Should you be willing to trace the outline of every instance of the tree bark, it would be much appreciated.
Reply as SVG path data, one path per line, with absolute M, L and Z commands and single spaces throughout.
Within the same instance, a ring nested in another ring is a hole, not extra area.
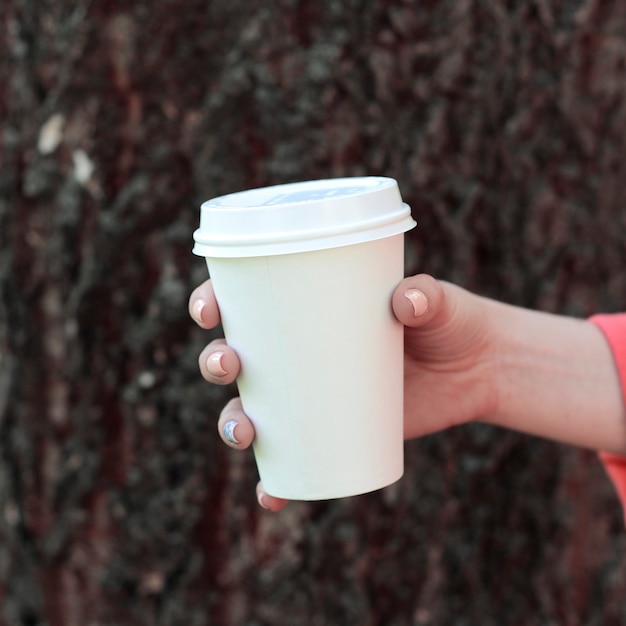
M 617 626 L 626 622 L 626 538 L 619 504 L 595 454 L 476 424 L 406 443 L 407 471 L 400 483 L 373 494 L 333 502 L 293 503 L 276 516 L 256 507 L 252 453 L 237 454 L 221 445 L 214 426 L 220 408 L 237 390 L 211 387 L 200 379 L 196 355 L 220 331 L 202 332 L 186 316 L 187 295 L 207 276 L 204 264 L 190 252 L 201 200 L 243 188 L 311 178 L 372 174 L 396 177 L 419 225 L 408 237 L 406 273 L 425 271 L 506 302 L 577 316 L 626 309 L 626 211 L 622 192 L 626 173 L 626 4 L 591 0 L 328 1 L 282 0 L 256 4 L 238 0 L 135 2 L 120 0 L 2 0 L 0 54 L 0 617 L 1 626 L 270 625 L 468 625 L 541 624 Z

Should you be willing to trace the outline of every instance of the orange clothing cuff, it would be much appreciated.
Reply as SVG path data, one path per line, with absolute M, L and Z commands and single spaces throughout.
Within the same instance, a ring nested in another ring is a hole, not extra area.
M 622 395 L 626 407 L 626 314 L 606 314 L 593 316 L 589 321 L 596 325 L 603 333 L 612 351 L 616 367 L 621 383 Z M 621 500 L 626 520 L 626 458 L 613 454 L 601 452 L 600 457 L 608 474 L 612 481 Z

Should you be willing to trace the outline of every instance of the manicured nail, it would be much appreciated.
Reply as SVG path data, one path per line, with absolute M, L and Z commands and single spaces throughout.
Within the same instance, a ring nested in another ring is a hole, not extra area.
M 194 318 L 197 323 L 202 324 L 202 312 L 207 302 L 199 298 L 193 305 L 192 310 L 192 314 Z
M 257 495 L 257 499 L 259 504 L 262 508 L 267 509 L 269 510 L 269 506 L 267 500 L 266 494 L 263 492 L 258 492 Z
M 413 316 L 417 318 L 425 314 L 428 309 L 428 302 L 427 298 L 423 292 L 419 290 L 415 289 L 409 289 L 404 293 L 404 297 L 411 303 L 413 310 Z
M 234 432 L 238 424 L 238 422 L 234 420 L 230 420 L 224 424 L 223 428 L 223 432 L 225 439 L 229 442 L 233 444 L 240 444 L 240 441 L 236 439 Z
M 226 376 L 227 372 L 222 365 L 222 360 L 224 356 L 224 351 L 217 351 L 210 354 L 207 359 L 206 364 L 208 372 L 212 375 L 218 377 Z

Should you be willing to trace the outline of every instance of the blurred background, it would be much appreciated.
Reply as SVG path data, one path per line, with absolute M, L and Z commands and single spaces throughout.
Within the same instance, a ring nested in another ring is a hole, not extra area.
M 226 449 L 215 432 L 216 415 L 237 389 L 211 387 L 200 378 L 196 356 L 216 332 L 201 331 L 187 316 L 187 296 L 207 276 L 203 260 L 190 254 L 201 202 L 209 197 L 249 187 L 313 178 L 371 174 L 395 177 L 419 224 L 407 237 L 406 274 L 424 271 L 505 302 L 576 316 L 626 309 L 626 3 L 597 0 L 273 0 L 255 3 L 242 0 L 1 0 L 0 17 L 0 620 L 1 626 L 269 625 L 358 626 L 609 626 L 626 624 L 626 535 L 619 503 L 595 454 L 476 424 L 406 443 L 406 475 L 399 483 L 373 494 L 331 502 L 292 503 L 277 516 L 258 508 L 254 492 L 257 476 L 252 455 Z

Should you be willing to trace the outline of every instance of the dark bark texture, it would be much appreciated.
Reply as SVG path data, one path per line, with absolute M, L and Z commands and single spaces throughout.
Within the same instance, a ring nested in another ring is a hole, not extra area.
M 398 484 L 374 494 L 332 502 L 292 503 L 277 516 L 256 507 L 253 455 L 227 450 L 215 432 L 216 415 L 235 390 L 208 386 L 199 375 L 196 356 L 215 332 L 199 331 L 186 315 L 189 291 L 207 277 L 204 263 L 189 252 L 202 199 L 251 186 L 322 177 L 371 174 L 395 176 L 420 226 L 408 236 L 407 273 L 426 271 L 506 302 L 577 316 L 626 309 L 626 3 L 600 0 L 273 0 L 258 3 L 241 0 L 1 0 L 0 13 L 0 622 L 4 626 L 290 625 L 333 626 L 616 626 L 626 624 L 626 538 L 619 504 L 595 454 L 480 425 L 468 426 L 408 443 L 406 475 Z

